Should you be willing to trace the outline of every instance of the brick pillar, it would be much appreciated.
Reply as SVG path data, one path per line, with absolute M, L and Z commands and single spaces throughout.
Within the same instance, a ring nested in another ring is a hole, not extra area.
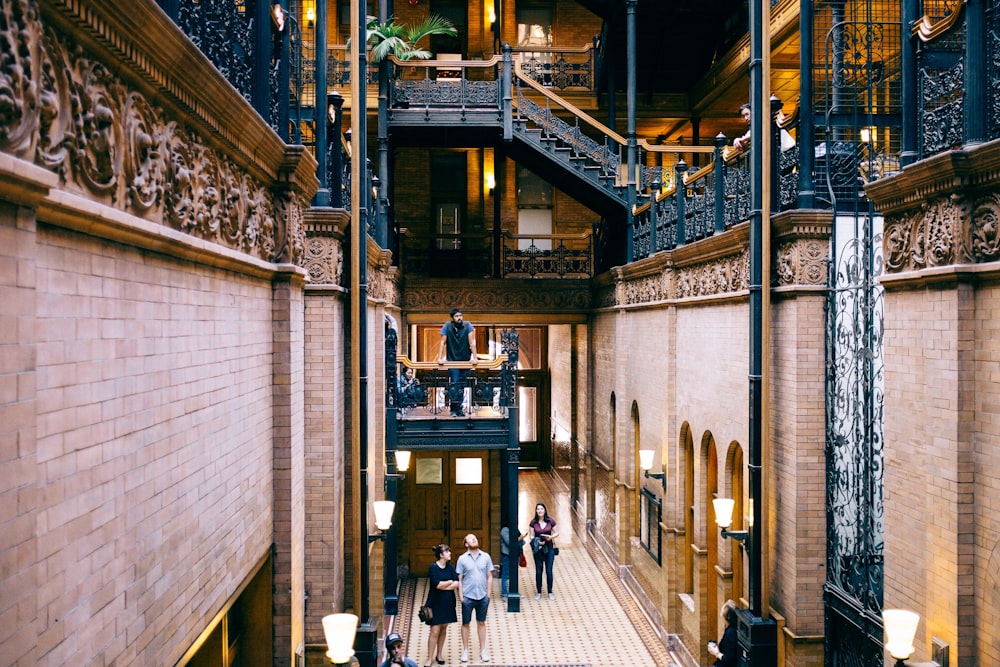
M 35 271 L 36 223 L 35 210 L 0 200 L 0 267 L 0 300 L 4 304 L 0 312 L 0 425 L 0 466 L 4 471 L 4 481 L 0 489 L 0 506 L 5 508 L 0 519 L 0 530 L 4 536 L 0 550 L 3 576 L 0 580 L 0 617 L 12 620 L 0 632 L 4 662 L 11 664 L 37 664 L 40 657 L 37 652 L 39 632 L 43 626 L 38 617 L 38 592 L 44 583 L 43 575 L 44 563 L 38 559 L 36 519 L 35 509 L 38 505 L 36 411 L 36 361 L 35 330 L 36 298 Z
M 304 273 L 297 266 L 283 265 L 273 284 L 272 326 L 273 336 L 273 403 L 274 583 L 274 666 L 294 665 L 294 651 L 304 639 L 303 623 L 305 598 L 304 574 L 305 502 L 304 475 L 304 308 L 303 299 Z

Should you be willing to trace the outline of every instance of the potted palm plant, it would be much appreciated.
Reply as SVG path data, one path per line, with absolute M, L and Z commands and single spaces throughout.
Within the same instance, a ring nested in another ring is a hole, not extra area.
M 457 32 L 452 23 L 444 17 L 433 15 L 414 25 L 397 24 L 392 16 L 385 22 L 379 22 L 376 17 L 369 16 L 366 28 L 367 41 L 371 48 L 371 62 L 376 63 L 392 55 L 401 60 L 430 59 L 432 54 L 417 44 L 425 38 L 434 35 L 456 36 Z

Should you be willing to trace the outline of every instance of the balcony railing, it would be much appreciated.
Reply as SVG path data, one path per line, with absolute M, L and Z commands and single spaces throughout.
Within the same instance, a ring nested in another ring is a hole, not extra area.
M 490 359 L 484 359 L 475 365 L 470 362 L 417 362 L 396 354 L 398 341 L 395 329 L 387 328 L 385 345 L 386 357 L 386 407 L 396 409 L 397 419 L 431 419 L 450 416 L 452 404 L 461 404 L 464 416 L 481 419 L 500 419 L 508 417 L 508 409 L 515 405 L 516 397 L 519 339 L 515 329 L 503 330 L 500 337 L 500 354 Z M 452 380 L 453 374 L 461 379 Z

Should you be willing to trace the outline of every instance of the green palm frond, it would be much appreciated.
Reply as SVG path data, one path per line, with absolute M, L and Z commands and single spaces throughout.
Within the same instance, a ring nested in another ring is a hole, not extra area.
M 430 16 L 416 26 L 408 26 L 395 23 L 392 16 L 383 24 L 374 17 L 369 16 L 366 28 L 367 39 L 371 47 L 371 62 L 376 63 L 392 55 L 401 60 L 426 59 L 432 57 L 430 52 L 417 46 L 417 42 L 429 36 L 436 35 L 456 36 L 457 32 L 453 25 L 448 19 L 438 16 Z

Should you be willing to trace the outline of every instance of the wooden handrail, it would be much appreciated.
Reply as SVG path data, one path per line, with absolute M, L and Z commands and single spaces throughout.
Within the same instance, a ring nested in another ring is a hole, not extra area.
M 591 237 L 591 232 L 583 232 L 577 235 L 571 234 L 515 234 L 505 230 L 502 233 L 504 237 L 512 239 L 532 239 L 555 240 L 563 239 L 578 240 L 587 240 Z
M 508 360 L 508 355 L 502 354 L 491 360 L 484 360 L 474 365 L 469 361 L 464 362 L 452 361 L 441 363 L 436 361 L 424 362 L 411 361 L 406 355 L 396 357 L 396 361 L 405 367 L 417 370 L 462 369 L 471 369 L 494 370 L 500 369 L 504 363 Z
M 967 0 L 957 0 L 956 5 L 949 14 L 936 22 L 926 15 L 914 23 L 912 29 L 912 34 L 924 42 L 929 42 L 948 32 L 957 25 L 962 7 Z
M 530 78 L 525 76 L 520 70 L 520 62 L 514 69 L 515 76 L 537 92 L 553 102 L 560 107 L 565 109 L 613 140 L 623 146 L 627 145 L 626 139 L 598 121 L 574 105 L 555 95 L 539 84 Z
M 413 67 L 460 68 L 490 68 L 503 61 L 501 55 L 495 55 L 487 60 L 401 60 L 397 57 L 393 55 L 388 58 L 395 64 L 402 67 Z

